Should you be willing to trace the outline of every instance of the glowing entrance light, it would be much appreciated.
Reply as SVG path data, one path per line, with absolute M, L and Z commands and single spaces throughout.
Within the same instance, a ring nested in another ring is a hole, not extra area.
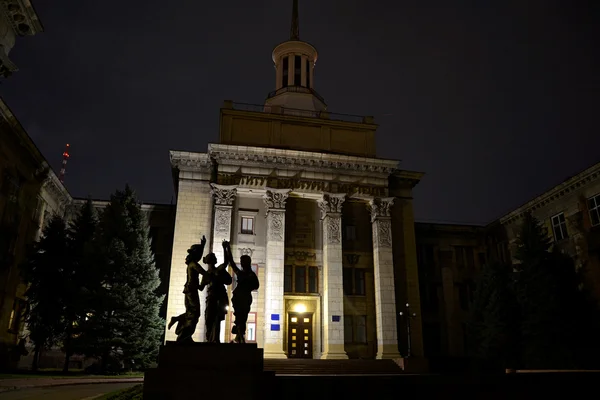
M 299 313 L 303 313 L 306 312 L 306 306 L 303 304 L 296 304 L 294 308 L 294 311 Z

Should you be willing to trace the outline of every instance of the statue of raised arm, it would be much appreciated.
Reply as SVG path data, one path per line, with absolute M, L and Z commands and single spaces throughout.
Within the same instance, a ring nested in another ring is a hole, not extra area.
M 236 335 L 233 341 L 237 343 L 245 343 L 246 326 L 253 299 L 252 292 L 259 289 L 259 280 L 252 268 L 251 259 L 249 255 L 242 255 L 240 259 L 241 269 L 235 264 L 229 242 L 225 241 L 223 243 L 225 258 L 226 261 L 231 267 L 235 273 L 237 284 L 233 292 L 232 303 L 235 317 L 234 326 L 232 329 L 232 334 Z
M 206 271 L 198 264 L 202 257 L 206 242 L 205 236 L 203 236 L 200 244 L 195 244 L 189 249 L 185 262 L 187 266 L 187 278 L 183 292 L 185 296 L 184 303 L 186 312 L 180 315 L 172 317 L 168 326 L 169 331 L 173 325 L 177 323 L 176 331 L 178 343 L 186 343 L 193 342 L 192 336 L 195 330 L 201 314 L 199 294 L 200 286 L 199 275 L 205 275 Z

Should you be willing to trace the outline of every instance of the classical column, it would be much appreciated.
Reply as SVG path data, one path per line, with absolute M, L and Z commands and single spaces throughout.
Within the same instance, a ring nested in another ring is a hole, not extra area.
M 291 190 L 287 189 L 267 189 L 263 198 L 266 208 L 267 226 L 265 283 L 265 309 L 264 356 L 268 358 L 287 358 L 283 349 L 284 303 L 284 263 L 285 229 L 285 204 Z
M 211 184 L 211 193 L 214 198 L 214 216 L 212 242 L 212 251 L 215 255 L 218 263 L 217 266 L 224 262 L 224 254 L 222 244 L 223 240 L 229 241 L 231 237 L 232 215 L 232 210 L 237 191 L 237 187 Z M 203 316 L 199 325 L 203 331 L 202 339 L 204 340 L 206 334 Z M 205 304 L 206 294 L 206 289 L 201 294 L 201 304 Z M 225 330 L 222 323 L 221 332 L 221 341 L 224 341 Z M 209 249 L 205 249 L 205 255 L 209 253 Z
M 321 213 L 323 236 L 323 345 L 324 350 L 321 359 L 344 359 L 348 358 L 344 348 L 344 326 L 343 317 L 344 313 L 343 300 L 343 283 L 341 213 L 343 203 L 345 199 L 345 194 L 326 194 L 318 202 Z
M 391 221 L 390 210 L 395 198 L 376 198 L 369 200 L 368 204 L 371 214 L 373 246 L 375 293 L 377 339 L 378 349 L 376 359 L 401 358 L 398 349 L 397 326 L 397 319 L 395 303 L 394 269 L 392 246 Z

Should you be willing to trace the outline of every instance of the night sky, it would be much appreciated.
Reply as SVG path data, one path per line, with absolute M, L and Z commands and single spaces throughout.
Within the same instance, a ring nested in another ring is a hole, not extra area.
M 600 160 L 600 136 L 598 132 L 599 62 L 597 41 L 598 1 L 511 0 L 479 1 L 417 0 L 410 1 L 300 0 L 300 38 L 313 44 L 320 53 L 315 72 L 315 89 L 326 99 L 330 112 L 375 116 L 379 126 L 377 139 L 378 157 L 400 159 L 404 168 L 427 173 L 414 193 L 416 219 L 423 221 L 487 223 Z M 260 105 L 274 87 L 273 46 L 288 39 L 292 0 L 201 1 L 115 0 L 32 0 L 46 31 L 33 37 L 20 38 L 9 56 L 21 69 L 0 86 L 2 96 L 58 173 L 65 143 L 72 145 L 65 183 L 73 196 L 103 199 L 129 181 L 143 202 L 170 202 L 173 196 L 168 149 L 206 152 L 207 143 L 218 141 L 219 109 L 225 99 Z

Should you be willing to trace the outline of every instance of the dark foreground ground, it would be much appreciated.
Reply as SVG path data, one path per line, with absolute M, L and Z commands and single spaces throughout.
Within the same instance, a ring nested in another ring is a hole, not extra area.
M 64 386 L 29 388 L 0 393 L 0 400 L 32 400 L 36 399 L 49 400 L 75 400 L 92 399 L 107 393 L 110 393 L 117 390 L 124 389 L 137 385 L 139 383 L 112 383 L 104 384 L 101 383 L 97 384 L 89 384 Z
M 389 399 L 399 399 L 407 395 L 423 397 L 457 399 L 533 399 L 542 396 L 547 399 L 568 398 L 589 393 L 589 389 L 597 386 L 600 382 L 600 373 L 533 373 L 489 376 L 445 375 L 428 375 L 376 376 L 316 376 L 312 377 L 278 376 L 272 382 L 266 394 L 269 399 L 278 399 L 284 393 L 286 399 L 328 399 L 359 398 L 363 396 L 380 400 Z

